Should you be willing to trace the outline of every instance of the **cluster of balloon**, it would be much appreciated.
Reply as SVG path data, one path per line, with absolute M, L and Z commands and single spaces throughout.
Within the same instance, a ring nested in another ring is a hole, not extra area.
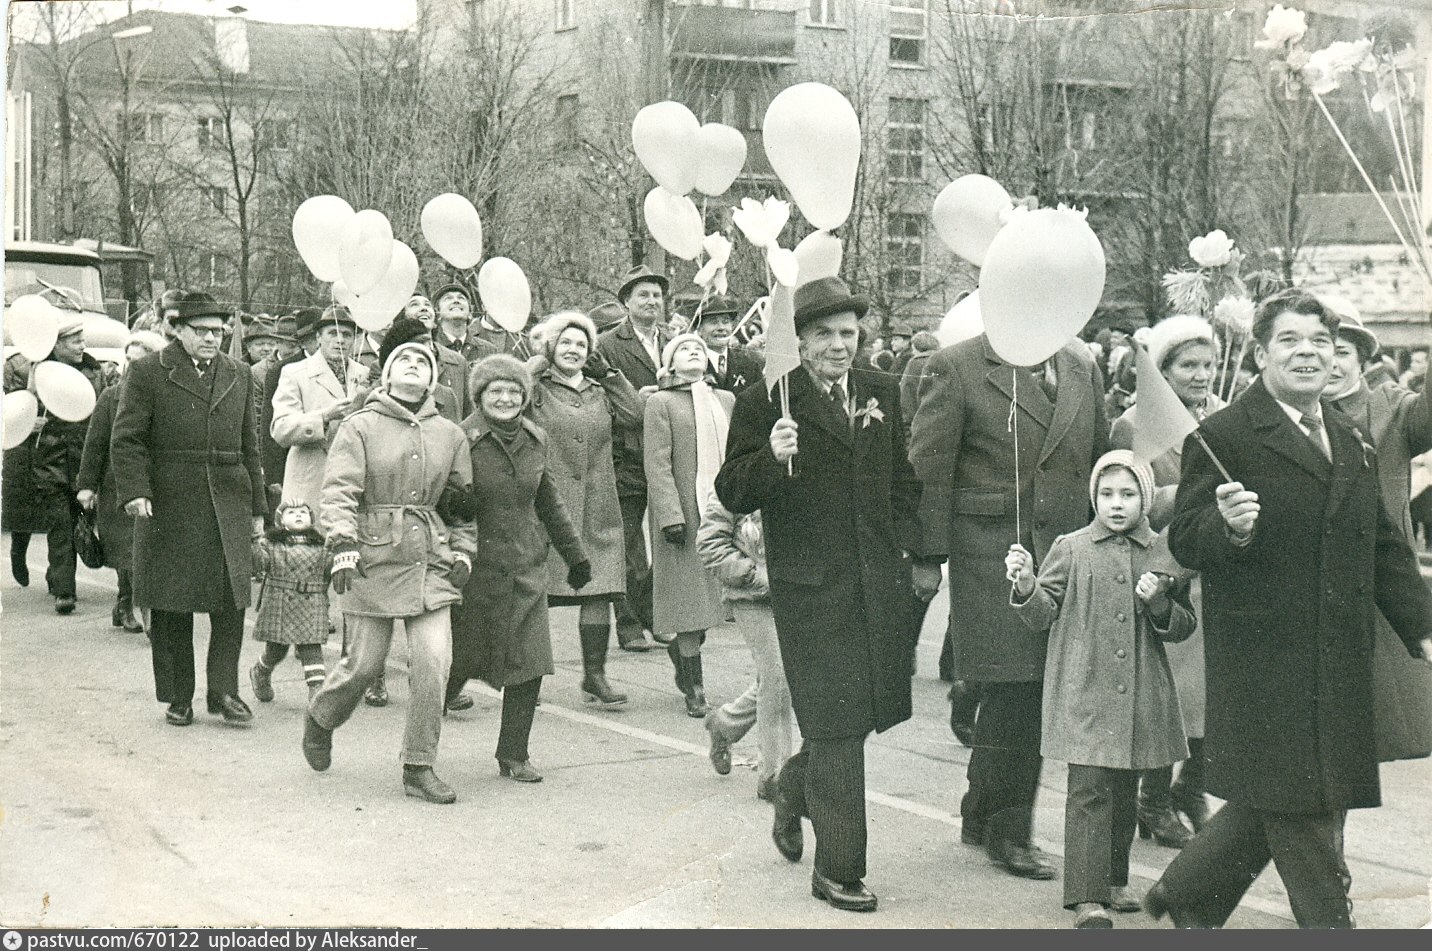
M 1101 298 L 1106 276 L 1106 260 L 1100 241 L 1086 221 L 1086 213 L 1063 206 L 1013 213 L 988 246 L 979 277 L 978 304 L 991 347 L 1008 363 L 1028 367 L 1046 361 L 1071 340 L 1091 318 Z
M 478 274 L 478 292 L 485 312 L 503 328 L 512 333 L 519 333 L 524 329 L 531 313 L 532 297 L 529 282 L 520 266 L 514 261 L 505 257 L 495 257 L 484 263 Z
M 979 303 L 979 293 L 976 291 L 969 294 L 953 306 L 942 320 L 936 332 L 936 336 L 941 347 L 946 347 L 979 336 L 985 329 Z
M 1012 211 L 1013 203 L 1008 193 L 998 182 L 984 175 L 968 174 L 951 181 L 938 195 L 933 207 L 932 216 L 937 233 L 952 252 L 978 267 L 983 265 L 990 245 Z
M 356 211 L 338 196 L 326 195 L 306 199 L 295 212 L 292 229 L 296 248 L 316 279 L 332 284 L 334 301 L 348 308 L 354 319 L 364 330 L 377 331 L 388 325 L 416 288 L 419 276 L 417 257 L 407 245 L 394 239 L 387 216 L 375 210 Z
M 7 315 L 6 332 L 21 355 L 35 364 L 32 378 L 34 393 L 17 390 L 5 395 L 3 403 L 4 448 L 9 449 L 23 442 L 31 433 L 42 401 L 48 414 L 67 421 L 78 422 L 90 417 L 96 401 L 96 395 L 86 376 L 69 364 L 49 360 L 58 338 L 63 313 L 41 295 L 22 295 L 14 300 Z
M 645 106 L 637 113 L 632 126 L 632 142 L 638 158 L 657 184 L 644 200 L 644 214 L 653 238 L 668 252 L 685 260 L 694 260 L 701 252 L 705 226 L 689 194 L 693 189 L 712 197 L 724 194 L 744 167 L 747 153 L 746 138 L 736 129 L 716 123 L 701 124 L 687 106 L 670 100 Z
M 411 297 L 417 286 L 420 274 L 419 262 L 409 246 L 399 241 L 392 241 L 390 259 L 387 267 L 377 283 L 364 294 L 355 294 L 343 279 L 333 283 L 333 299 L 348 309 L 355 322 L 366 331 L 378 331 L 387 326 Z

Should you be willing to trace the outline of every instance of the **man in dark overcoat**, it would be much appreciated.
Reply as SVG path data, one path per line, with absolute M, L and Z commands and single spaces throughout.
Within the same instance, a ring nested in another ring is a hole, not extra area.
M 1232 478 L 1225 477 L 1194 435 L 1187 440 L 1169 542 L 1177 561 L 1201 572 L 1207 683 L 1207 789 L 1228 802 L 1179 855 L 1147 896 L 1146 907 L 1156 918 L 1170 912 L 1176 925 L 1221 927 L 1270 858 L 1275 863 L 1300 927 L 1351 927 L 1350 878 L 1342 853 L 1345 810 L 1381 804 L 1371 695 L 1375 610 L 1380 609 L 1410 653 L 1432 661 L 1432 599 L 1408 544 L 1380 504 L 1377 452 L 1360 439 L 1350 419 L 1320 398 L 1329 378 L 1339 321 L 1318 299 L 1294 287 L 1261 304 L 1253 327 L 1260 378 L 1229 407 L 1207 418 L 1199 429 L 1210 450 Z
M 647 651 L 653 646 L 643 632 L 653 630 L 652 572 L 642 523 L 647 509 L 647 484 L 644 465 L 643 435 L 640 426 L 614 437 L 614 461 L 623 527 L 626 562 L 626 597 L 618 616 L 618 641 L 625 651 Z M 663 350 L 671 336 L 666 326 L 666 306 L 667 278 L 641 265 L 627 272 L 617 293 L 617 300 L 626 310 L 626 318 L 598 337 L 597 350 L 612 368 L 622 373 L 637 391 L 657 385 L 656 373 Z
M 917 545 L 920 488 L 906 457 L 897 387 L 882 375 L 851 369 L 857 347 L 858 319 L 869 307 L 837 278 L 821 278 L 800 287 L 794 295 L 802 365 L 788 374 L 790 418 L 782 417 L 779 398 L 761 386 L 749 387 L 738 396 L 732 416 L 725 462 L 715 482 L 720 501 L 734 513 L 762 512 L 773 614 L 794 710 L 805 742 L 780 771 L 773 835 L 778 849 L 793 862 L 803 853 L 801 817 L 810 818 L 817 839 L 812 893 L 842 909 L 870 911 L 877 901 L 861 882 L 866 872 L 864 742 L 869 732 L 886 730 L 911 717 L 911 664 L 918 633 L 913 615 L 912 571 L 902 552 Z M 925 571 L 924 582 L 938 586 L 938 566 Z
M 195 685 L 193 614 L 208 613 L 211 626 L 206 669 L 208 710 L 232 722 L 247 722 L 253 714 L 238 694 L 238 674 L 245 610 L 250 600 L 251 540 L 262 531 L 266 504 L 259 458 L 252 375 L 245 364 L 218 352 L 227 315 L 209 294 L 193 291 L 181 298 L 173 323 L 176 339 L 162 351 L 135 360 L 124 377 L 111 438 L 111 458 L 120 503 L 136 518 L 133 563 L 134 603 L 152 611 L 151 640 L 157 699 L 168 705 L 167 722 L 180 726 L 192 723 Z
M 1089 524 L 1088 485 L 1093 464 L 1108 448 L 1100 375 L 1082 341 L 1073 341 L 1040 366 L 1028 369 L 1004 362 L 983 335 L 938 351 L 925 365 L 911 427 L 910 458 L 924 488 L 927 555 L 948 556 L 954 679 L 973 685 L 980 698 L 967 776 L 969 787 L 961 806 L 963 842 L 985 846 L 993 859 L 1013 875 L 1041 879 L 1054 878 L 1054 864 L 1030 842 L 1032 815 L 1041 769 L 1041 707 L 1047 633 L 1029 630 L 1008 607 L 1010 587 L 1003 570 L 1003 553 L 1015 539 L 1041 562 L 1055 538 Z M 1018 417 L 1011 421 L 1011 405 L 1017 395 Z

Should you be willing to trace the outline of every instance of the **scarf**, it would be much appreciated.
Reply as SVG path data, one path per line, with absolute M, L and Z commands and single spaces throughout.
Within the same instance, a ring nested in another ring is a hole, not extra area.
M 510 448 L 522 431 L 522 419 L 520 415 L 516 416 L 510 420 L 503 422 L 496 420 L 484 413 L 483 416 L 492 434 L 505 446 Z
M 416 416 L 422 408 L 428 398 L 425 396 L 416 401 L 410 401 L 401 399 L 397 397 L 389 390 L 388 395 L 394 402 L 403 407 Z
M 710 499 L 715 495 L 714 482 L 725 457 L 729 418 L 711 386 L 702 379 L 690 384 L 695 414 L 697 459 L 696 490 L 698 509 L 703 519 Z

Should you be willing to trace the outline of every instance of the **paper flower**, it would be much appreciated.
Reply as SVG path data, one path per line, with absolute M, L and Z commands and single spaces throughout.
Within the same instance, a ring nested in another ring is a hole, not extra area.
M 1221 267 L 1228 264 L 1233 257 L 1234 243 L 1223 230 L 1219 229 L 1191 241 L 1189 245 L 1189 254 L 1200 267 Z
M 1335 41 L 1327 47 L 1312 53 L 1302 71 L 1303 79 L 1315 95 L 1325 95 L 1337 89 L 1345 78 L 1358 68 L 1375 69 L 1375 62 L 1371 56 L 1372 40 L 1363 39 L 1356 41 Z
M 1250 298 L 1240 295 L 1231 295 L 1219 301 L 1213 311 L 1213 323 L 1235 336 L 1248 336 L 1251 332 L 1255 311 L 1255 304 Z
M 1263 38 L 1255 42 L 1255 48 L 1264 49 L 1272 49 L 1299 42 L 1307 32 L 1306 16 L 1302 11 L 1292 8 L 1286 8 L 1279 4 L 1273 7 L 1266 18 L 1262 33 Z
M 703 242 L 703 248 L 708 258 L 692 280 L 701 287 L 714 287 L 716 293 L 724 295 L 727 291 L 727 281 L 726 268 L 732 248 L 731 242 L 721 233 L 717 232 L 706 236 Z
M 1210 303 L 1207 276 L 1200 270 L 1177 270 L 1166 274 L 1162 280 L 1168 302 L 1176 313 L 1205 314 Z
M 748 240 L 756 247 L 763 248 L 776 244 L 779 235 L 789 220 L 790 210 L 789 203 L 769 196 L 762 204 L 748 198 L 741 198 L 741 207 L 733 211 L 733 220 Z
M 870 397 L 864 407 L 855 410 L 855 418 L 862 420 L 862 429 L 871 426 L 872 419 L 878 422 L 883 422 L 885 417 L 876 398 Z

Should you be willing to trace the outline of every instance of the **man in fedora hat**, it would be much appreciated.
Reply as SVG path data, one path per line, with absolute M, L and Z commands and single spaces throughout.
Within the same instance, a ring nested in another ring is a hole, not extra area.
M 732 334 L 741 311 L 735 299 L 724 294 L 709 299 L 696 312 L 695 330 L 706 343 L 710 356 L 710 374 L 714 386 L 736 394 L 762 377 L 764 359 L 733 343 Z
M 243 325 L 243 345 L 246 358 L 251 367 L 271 356 L 278 349 L 278 339 L 274 319 L 266 314 L 260 314 Z
M 238 694 L 238 672 L 245 612 L 250 600 L 251 540 L 261 533 L 266 509 L 249 368 L 219 351 L 227 315 L 210 294 L 189 291 L 178 301 L 174 320 L 176 339 L 162 351 L 136 359 L 125 374 L 111 437 L 111 457 L 119 501 L 136 520 L 133 559 L 133 595 L 136 607 L 151 609 L 151 640 L 157 699 L 168 706 L 166 720 L 177 727 L 192 724 L 194 687 L 193 614 L 208 613 L 210 625 L 207 671 L 207 708 L 232 723 L 248 722 L 253 714 Z
M 618 614 L 618 639 L 623 650 L 648 651 L 653 646 L 645 634 L 652 629 L 652 578 L 642 523 L 647 507 L 647 487 L 641 431 L 639 427 L 613 439 L 619 503 L 622 515 L 627 566 L 625 602 Z M 617 300 L 627 311 L 624 320 L 599 336 L 597 351 L 613 369 L 621 372 L 637 391 L 657 385 L 656 372 L 670 335 L 664 324 L 667 279 L 643 265 L 628 270 L 617 292 Z
M 886 730 L 911 716 L 911 671 L 916 640 L 912 585 L 919 580 L 922 596 L 932 596 L 939 582 L 938 567 L 922 569 L 917 580 L 902 549 L 914 550 L 919 542 L 919 485 L 907 459 L 897 386 L 881 375 L 852 368 L 866 299 L 852 295 L 842 280 L 832 277 L 813 280 L 795 291 L 795 311 L 801 366 L 788 374 L 789 416 L 782 416 L 780 401 L 760 386 L 748 387 L 738 396 L 732 416 L 726 458 L 714 484 L 720 500 L 732 513 L 762 512 L 773 614 L 792 701 L 805 743 L 780 770 L 773 833 L 776 848 L 790 861 L 799 861 L 803 851 L 802 817 L 811 819 L 816 839 L 812 892 L 842 910 L 873 911 L 877 900 L 862 884 L 866 871 L 864 741 L 870 732 Z

